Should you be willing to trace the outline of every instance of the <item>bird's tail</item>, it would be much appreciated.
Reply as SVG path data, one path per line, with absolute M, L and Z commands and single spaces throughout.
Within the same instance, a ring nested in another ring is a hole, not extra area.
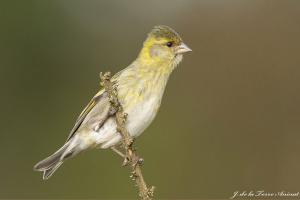
M 59 168 L 62 163 L 63 165 L 63 161 L 73 155 L 73 149 L 75 148 L 70 148 L 71 140 L 66 143 L 57 151 L 50 156 L 39 162 L 34 166 L 34 170 L 39 171 L 43 171 L 43 179 L 46 180 L 51 177 L 52 174 Z

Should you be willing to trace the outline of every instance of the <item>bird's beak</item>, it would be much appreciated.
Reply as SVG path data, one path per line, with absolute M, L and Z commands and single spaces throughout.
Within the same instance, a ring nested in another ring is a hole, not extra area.
M 186 44 L 182 43 L 180 44 L 182 45 L 177 46 L 175 50 L 176 55 L 177 54 L 180 54 L 192 51 Z

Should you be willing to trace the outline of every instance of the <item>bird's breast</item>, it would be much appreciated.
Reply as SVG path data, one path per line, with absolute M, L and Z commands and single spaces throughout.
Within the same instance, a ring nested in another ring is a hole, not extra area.
M 131 78 L 131 73 L 125 72 L 129 74 L 123 76 L 118 82 L 118 98 L 125 111 L 128 115 L 126 123 L 128 130 L 132 136 L 137 136 L 141 134 L 150 124 L 154 118 L 160 106 L 161 101 L 168 78 L 168 76 L 164 74 L 159 73 L 155 73 L 152 71 L 147 71 L 147 73 L 138 73 L 133 75 L 134 78 Z
M 157 96 L 153 96 L 149 98 L 139 102 L 134 106 L 133 106 L 126 108 L 125 106 L 124 110 L 128 115 L 128 117 L 126 123 L 127 128 L 131 135 L 135 137 L 139 135 L 148 127 L 155 117 L 159 108 L 161 99 Z
M 128 115 L 126 123 L 127 128 L 131 135 L 136 137 L 141 134 L 150 124 L 153 120 L 160 106 L 161 101 L 164 90 L 164 86 L 161 84 L 154 86 L 154 84 L 147 82 L 142 82 L 142 81 L 137 84 L 131 87 L 125 87 L 126 89 L 122 88 L 123 90 L 118 91 L 120 101 L 125 111 Z

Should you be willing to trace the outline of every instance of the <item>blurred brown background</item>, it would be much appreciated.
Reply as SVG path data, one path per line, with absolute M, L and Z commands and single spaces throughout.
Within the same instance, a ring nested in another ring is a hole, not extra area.
M 0 5 L 0 87 L 1 91 L 0 178 L 0 198 L 136 198 L 136 194 L 127 169 L 120 166 L 122 160 L 108 151 L 89 151 L 65 163 L 48 182 L 41 181 L 41 174 L 31 170 L 34 164 L 57 149 L 65 140 L 77 116 L 99 87 L 98 72 L 110 70 L 116 72 L 128 65 L 136 56 L 148 31 L 156 24 L 169 25 L 179 32 L 185 41 L 193 50 L 173 74 L 168 85 L 161 109 L 155 121 L 137 141 L 138 151 L 145 158 L 144 172 L 146 180 L 157 187 L 156 198 L 181 199 L 229 198 L 235 190 L 263 190 L 271 192 L 284 191 L 296 192 L 300 190 L 300 55 L 300 0 L 199 0 L 129 1 L 113 0 L 109 1 L 93 0 L 1 0 Z

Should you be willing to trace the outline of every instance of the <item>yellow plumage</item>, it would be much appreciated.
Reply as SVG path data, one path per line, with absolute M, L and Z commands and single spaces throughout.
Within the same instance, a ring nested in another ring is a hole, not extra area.
M 126 127 L 132 137 L 137 137 L 147 128 L 154 118 L 160 106 L 161 100 L 170 74 L 182 59 L 182 53 L 191 51 L 183 42 L 179 35 L 172 29 L 166 26 L 156 26 L 148 35 L 136 60 L 126 68 L 115 75 L 112 80 L 117 87 L 118 94 L 118 98 L 128 116 L 126 122 Z M 43 179 L 48 179 L 63 162 L 66 158 L 70 158 L 87 149 L 97 147 L 107 148 L 115 146 L 121 141 L 121 137 L 116 128 L 115 116 L 109 114 L 110 103 L 106 93 L 103 89 L 98 92 L 79 116 L 65 144 L 57 152 L 45 159 L 35 165 L 35 169 L 44 172 Z

